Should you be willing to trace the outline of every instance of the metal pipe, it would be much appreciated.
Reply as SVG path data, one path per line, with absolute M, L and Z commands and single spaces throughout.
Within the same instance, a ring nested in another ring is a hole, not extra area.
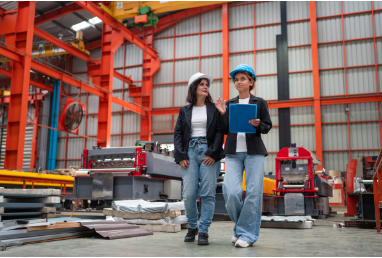
M 82 169 L 76 170 L 82 172 L 89 171 L 87 172 L 96 171 L 133 171 L 131 172 L 135 171 L 139 171 L 139 167 L 135 167 L 137 168 L 113 168 L 97 169 Z
M 283 185 L 283 188 L 304 188 L 304 185 Z
M 358 180 L 358 182 L 365 184 L 373 184 L 373 180 L 364 180 L 360 179 L 362 180 Z

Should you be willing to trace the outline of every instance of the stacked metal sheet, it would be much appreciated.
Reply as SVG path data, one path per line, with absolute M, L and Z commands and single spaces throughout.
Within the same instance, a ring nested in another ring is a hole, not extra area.
M 58 189 L 8 189 L 0 188 L 0 219 L 14 219 L 36 217 L 48 218 L 52 218 L 56 216 L 56 209 L 62 207 L 61 202 L 61 191 Z
M 125 238 L 141 236 L 152 235 L 152 232 L 148 232 L 135 225 L 130 225 L 122 221 L 99 221 L 77 222 L 73 221 L 69 222 L 49 222 L 45 219 L 41 220 L 19 220 L 3 222 L 0 226 L 0 250 L 4 250 L 8 247 L 17 245 L 28 244 L 51 241 L 62 240 L 71 238 L 86 237 L 92 237 L 97 236 L 102 237 L 106 237 L 112 240 L 113 239 Z
M 310 216 L 261 216 L 261 227 L 264 228 L 274 228 L 295 229 L 310 229 L 313 227 L 315 219 L 314 219 Z

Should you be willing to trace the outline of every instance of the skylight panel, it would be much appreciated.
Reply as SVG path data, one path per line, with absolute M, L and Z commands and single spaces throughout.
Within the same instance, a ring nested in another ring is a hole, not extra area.
M 94 25 L 102 22 L 103 21 L 98 18 L 99 17 L 96 17 L 92 18 L 87 21 L 83 21 L 79 23 L 72 26 L 71 28 L 76 31 L 80 30 L 84 30 L 90 27 L 90 26 L 89 22 L 90 23 Z

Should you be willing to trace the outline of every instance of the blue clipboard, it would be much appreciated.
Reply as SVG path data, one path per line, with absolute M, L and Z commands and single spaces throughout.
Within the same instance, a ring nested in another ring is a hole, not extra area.
M 230 132 L 237 133 L 256 133 L 256 129 L 253 125 L 249 123 L 249 120 L 256 119 L 257 119 L 257 105 L 255 104 L 230 104 L 229 107 L 229 128 Z

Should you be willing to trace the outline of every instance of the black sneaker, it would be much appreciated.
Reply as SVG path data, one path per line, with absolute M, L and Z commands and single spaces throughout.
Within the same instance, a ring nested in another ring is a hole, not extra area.
M 199 233 L 198 238 L 198 245 L 209 245 L 208 238 L 208 234 L 206 233 Z
M 184 242 L 193 242 L 195 241 L 195 237 L 198 233 L 198 228 L 193 229 L 189 228 L 188 231 L 188 232 L 184 239 Z

